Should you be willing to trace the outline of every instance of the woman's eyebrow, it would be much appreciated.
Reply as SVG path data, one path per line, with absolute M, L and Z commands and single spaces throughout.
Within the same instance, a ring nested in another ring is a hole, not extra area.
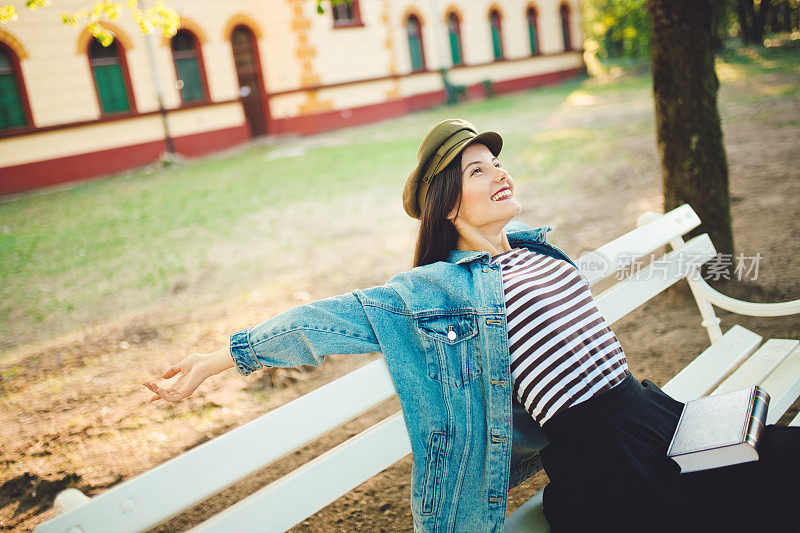
M 479 164 L 483 162 L 481 161 L 474 161 L 469 163 L 464 167 L 465 171 L 469 166 L 475 164 Z M 493 162 L 499 159 L 496 157 L 494 157 L 489 161 Z

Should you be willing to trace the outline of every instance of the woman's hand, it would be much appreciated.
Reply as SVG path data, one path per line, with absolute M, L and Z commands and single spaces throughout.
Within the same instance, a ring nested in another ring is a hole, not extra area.
M 178 380 L 166 388 L 158 386 L 155 382 L 146 381 L 142 384 L 156 394 L 148 401 L 154 401 L 160 398 L 173 403 L 177 402 L 191 395 L 205 379 L 217 373 L 210 363 L 214 354 L 193 354 L 166 370 L 162 376 L 165 379 L 169 379 L 179 374 Z

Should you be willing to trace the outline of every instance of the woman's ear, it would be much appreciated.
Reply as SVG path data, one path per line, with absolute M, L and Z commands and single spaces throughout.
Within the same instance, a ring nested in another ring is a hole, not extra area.
M 459 196 L 459 198 L 455 205 L 447 216 L 447 219 L 451 221 L 451 222 L 455 222 L 456 218 L 457 218 L 460 211 L 461 202 L 461 198 Z

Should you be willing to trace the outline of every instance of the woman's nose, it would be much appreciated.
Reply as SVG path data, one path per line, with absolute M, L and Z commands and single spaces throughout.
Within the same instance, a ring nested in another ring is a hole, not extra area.
M 500 182 L 507 179 L 508 177 L 508 173 L 503 169 L 496 169 L 495 173 L 494 178 L 495 181 Z

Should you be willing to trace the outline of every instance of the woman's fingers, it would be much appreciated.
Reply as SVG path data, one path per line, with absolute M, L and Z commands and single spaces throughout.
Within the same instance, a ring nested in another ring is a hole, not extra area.
M 156 395 L 151 397 L 149 401 L 154 401 L 160 398 L 164 399 L 168 401 L 175 401 L 171 398 L 172 394 L 167 390 L 160 387 L 154 383 L 150 382 L 145 382 L 144 385 L 151 391 Z
M 169 379 L 179 374 L 178 379 L 167 389 L 160 387 L 155 383 L 147 380 L 142 384 L 158 396 L 151 399 L 150 402 L 160 398 L 172 402 L 176 402 L 191 395 L 200 383 L 205 379 L 206 375 L 201 375 L 203 367 L 197 364 L 203 356 L 200 354 L 194 354 L 169 368 L 161 375 L 165 379 Z
M 172 387 L 165 389 L 152 382 L 145 382 L 144 385 L 158 396 L 149 401 L 160 398 L 171 402 L 175 402 L 179 401 L 187 396 L 187 395 L 183 387 L 177 389 Z
M 171 367 L 167 370 L 165 372 L 162 377 L 165 379 L 168 379 L 172 377 L 178 373 L 181 369 L 181 365 L 180 363 Z

